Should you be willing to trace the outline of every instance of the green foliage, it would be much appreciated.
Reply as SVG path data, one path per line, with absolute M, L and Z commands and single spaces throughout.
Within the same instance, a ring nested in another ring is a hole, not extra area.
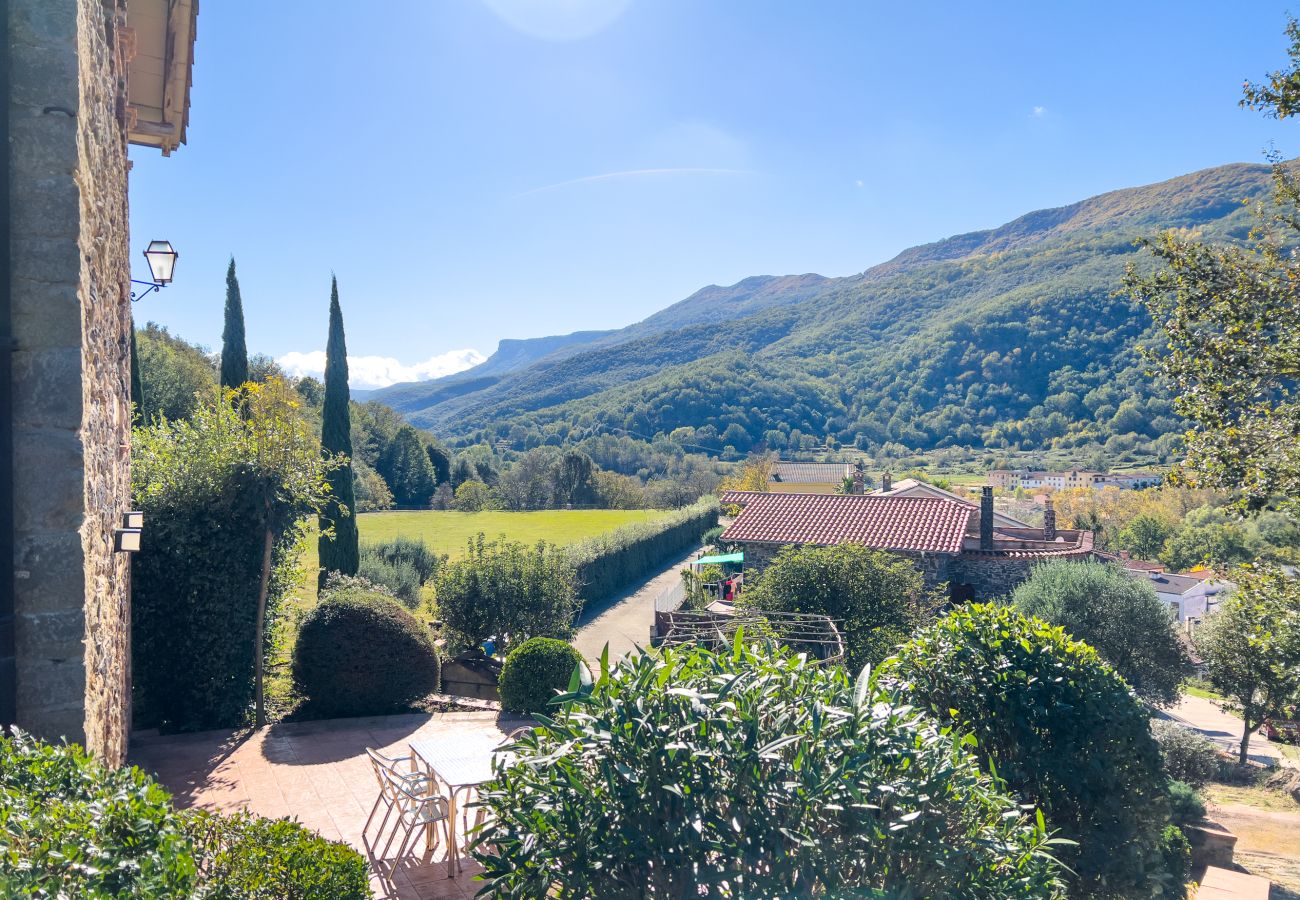
M 654 520 L 626 526 L 569 546 L 565 550 L 575 570 L 577 588 L 582 604 L 599 603 L 697 544 L 705 531 L 716 526 L 719 509 L 716 499 L 707 498 Z
M 235 262 L 232 256 L 229 264 L 226 279 L 225 319 L 222 340 L 220 383 L 223 388 L 238 388 L 250 379 L 245 333 L 245 325 L 240 288 L 236 275 Z
M 491 637 L 504 652 L 530 638 L 540 636 L 567 639 L 572 634 L 574 617 L 578 608 L 574 568 L 567 553 L 541 541 L 534 546 L 502 540 L 488 542 L 481 533 L 468 543 L 466 556 L 442 566 L 436 577 L 437 604 L 449 647 L 453 652 L 478 646 Z
M 396 432 L 376 467 L 390 488 L 398 506 L 406 508 L 428 508 L 436 484 L 434 469 L 416 430 L 408 425 L 402 425 Z
M 1225 697 L 1224 708 L 1242 715 L 1244 724 L 1238 762 L 1247 763 L 1250 736 L 1267 718 L 1281 716 L 1300 698 L 1300 582 L 1274 567 L 1242 567 L 1233 577 L 1238 585 L 1215 615 L 1208 617 L 1196 634 L 1196 646 L 1204 662 L 1206 675 L 1215 690 Z
M 1181 683 L 1190 671 L 1191 661 L 1168 608 L 1147 581 L 1130 578 L 1120 567 L 1091 561 L 1083 562 L 1066 561 L 1040 564 L 1031 571 L 1029 578 L 1015 589 L 1010 600 L 1023 613 L 1063 627 L 1072 637 L 1090 645 L 1129 683 L 1140 697 L 1158 705 L 1171 705 L 1179 699 Z
M 195 868 L 188 839 L 171 807 L 169 795 L 136 767 L 106 770 L 76 745 L 48 746 L 18 731 L 11 739 L 0 734 L 0 894 L 7 897 L 110 899 L 114 898 L 188 898 L 195 881 Z
M 1131 519 L 1118 533 L 1112 541 L 1114 548 L 1128 550 L 1134 558 L 1142 560 L 1154 560 L 1163 551 L 1166 542 L 1173 532 L 1169 525 L 1161 519 L 1147 514 L 1141 514 Z
M 1234 524 L 1223 523 L 1198 526 L 1188 524 L 1180 528 L 1169 537 L 1158 559 L 1175 571 L 1183 571 L 1200 566 L 1222 568 L 1250 561 L 1254 556 L 1241 529 Z
M 330 472 L 329 479 L 331 495 L 320 517 L 320 536 L 318 542 L 318 555 L 321 568 L 319 584 L 323 586 L 329 574 L 335 572 L 347 575 L 357 574 L 359 563 L 357 513 L 354 485 L 346 342 L 336 280 L 332 278 L 324 385 L 321 440 L 322 452 L 329 457 L 341 457 L 346 462 Z
M 295 821 L 265 819 L 243 811 L 227 817 L 199 810 L 183 813 L 183 827 L 193 843 L 202 886 L 194 895 L 195 900 L 363 900 L 371 897 L 366 859 L 345 844 L 328 841 Z
M 394 506 L 394 498 L 387 484 L 375 470 L 354 456 L 352 467 L 354 475 L 353 487 L 355 504 L 357 512 L 367 512 L 390 509 Z
M 1289 15 L 1286 33 L 1291 42 L 1289 53 L 1291 65 L 1289 69 L 1275 71 L 1270 74 L 1268 83 L 1263 85 L 1248 83 L 1244 86 L 1243 99 L 1239 102 L 1242 107 L 1263 112 L 1268 117 L 1278 119 L 1290 118 L 1300 112 L 1300 24 L 1295 17 Z
M 976 752 L 1017 794 L 1040 807 L 1050 823 L 1079 846 L 1061 857 L 1078 875 L 1073 890 L 1082 895 L 1148 897 L 1179 887 L 1162 856 L 1162 832 L 1168 821 L 1168 803 L 1159 750 L 1149 731 L 1149 715 L 1122 680 L 1088 645 L 1071 640 L 1062 628 L 1022 615 L 1008 607 L 978 604 L 958 609 L 917 635 L 887 666 L 889 680 L 907 689 L 913 702 L 976 740 Z
M 269 630 L 284 597 L 294 588 L 298 573 L 297 558 L 307 516 L 316 515 L 325 495 L 325 476 L 333 461 L 322 457 L 317 439 L 297 409 L 297 394 L 280 381 L 211 396 L 188 420 L 162 421 L 133 434 L 132 485 L 134 500 L 147 519 L 140 552 L 133 557 L 132 633 L 135 724 L 184 730 L 242 725 L 254 699 L 255 639 L 258 629 L 257 608 L 266 530 L 272 532 L 273 552 L 264 629 Z
M 432 579 L 438 568 L 445 560 L 420 541 L 408 538 L 398 538 L 389 541 L 361 547 L 359 574 L 368 581 L 386 587 L 409 608 L 413 609 L 420 603 L 422 587 Z
M 440 661 L 427 628 L 390 597 L 366 587 L 364 581 L 345 578 L 327 583 L 321 602 L 304 616 L 294 649 L 292 671 L 296 687 L 322 717 L 376 715 L 402 710 L 439 688 Z
M 1171 780 L 1168 785 L 1171 821 L 1178 825 L 1187 825 L 1198 821 L 1205 817 L 1206 808 L 1204 800 L 1194 786 L 1180 780 Z
M 706 547 L 716 547 L 721 536 L 725 530 L 724 526 L 718 525 L 710 528 L 705 531 L 701 538 L 701 544 Z
M 789 651 L 744 647 L 738 640 L 734 653 L 716 656 L 700 649 L 634 653 L 590 686 L 564 696 L 552 720 L 515 742 L 516 757 L 479 794 L 490 816 L 473 849 L 494 897 L 717 896 L 760 897 L 831 896 L 1044 897 L 1061 896 L 1045 827 L 1034 823 L 979 768 L 954 737 L 916 714 L 905 701 L 864 677 L 855 688 L 840 669 L 810 666 Z
M 454 508 L 462 512 L 477 512 L 497 508 L 496 499 L 491 490 L 486 484 L 476 479 L 470 479 L 463 482 L 456 488 L 454 498 Z
M 548 712 L 548 704 L 567 688 L 576 668 L 585 664 L 579 652 L 564 641 L 543 637 L 533 637 L 516 646 L 507 656 L 501 671 L 499 685 L 501 701 L 504 709 L 523 713 Z
M 1171 721 L 1163 720 L 1152 720 L 1152 733 L 1160 747 L 1164 769 L 1170 778 L 1198 787 L 1217 777 L 1221 769 L 1219 757 L 1214 744 L 1195 730 Z
M 132 405 L 132 427 L 138 427 L 144 420 L 144 398 L 143 385 L 140 367 L 136 330 L 132 322 L 130 337 L 130 397 Z
M 1166 892 L 1168 896 L 1179 898 L 1186 897 L 1186 885 L 1191 874 L 1192 862 L 1192 851 L 1190 843 L 1182 829 L 1172 824 L 1165 827 L 1161 837 L 1161 851 L 1165 870 L 1168 874 L 1167 882 L 1169 886 Z
M 142 399 L 139 418 L 142 423 L 150 424 L 161 418 L 172 420 L 187 418 L 200 403 L 200 397 L 208 397 L 216 390 L 217 373 L 212 361 L 202 349 L 172 335 L 163 327 L 149 322 L 144 329 L 135 332 L 137 346 Z
M 745 606 L 760 610 L 814 613 L 831 617 L 841 630 L 847 653 L 846 665 L 851 670 L 878 663 L 897 649 L 924 619 L 929 602 L 921 574 L 911 562 L 896 555 L 856 545 L 847 544 L 828 547 L 791 547 L 783 549 L 756 581 L 747 585 L 739 600 Z
M 1161 266 L 1154 274 L 1144 276 L 1131 269 L 1125 281 L 1131 296 L 1145 303 L 1164 332 L 1164 348 L 1151 358 L 1176 391 L 1176 409 L 1196 426 L 1186 437 L 1187 458 L 1177 476 L 1183 481 L 1238 490 L 1242 509 L 1257 509 L 1271 504 L 1279 495 L 1294 508 L 1300 508 L 1300 445 L 1293 439 L 1300 429 L 1300 401 L 1296 396 L 1300 347 L 1300 301 L 1297 290 L 1300 262 L 1292 252 L 1300 226 L 1297 214 L 1300 185 L 1290 164 L 1274 165 L 1275 211 L 1269 215 L 1259 206 L 1256 226 L 1245 245 L 1209 241 L 1202 235 L 1169 231 L 1143 243 Z M 1289 102 L 1279 95 L 1270 101 L 1257 94 L 1260 104 L 1274 103 L 1279 116 L 1293 114 Z

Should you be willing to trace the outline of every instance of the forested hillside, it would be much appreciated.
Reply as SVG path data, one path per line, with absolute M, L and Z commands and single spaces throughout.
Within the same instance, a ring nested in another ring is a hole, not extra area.
M 1155 185 L 1109 193 L 1065 207 L 1031 213 L 1003 226 L 911 249 L 859 275 L 843 278 L 803 276 L 749 278 L 729 288 L 710 287 L 635 326 L 564 345 L 563 351 L 516 370 L 476 380 L 474 369 L 455 382 L 398 386 L 378 394 L 418 424 L 458 440 L 505 439 L 517 447 L 575 442 L 597 434 L 667 435 L 685 445 L 742 453 L 760 446 L 787 450 L 838 442 L 872 449 L 891 444 L 919 451 L 959 445 L 998 451 L 1077 448 L 1081 458 L 1103 451 L 1114 458 L 1138 450 L 1165 456 L 1180 426 L 1160 385 L 1145 377 L 1137 347 L 1153 335 L 1145 310 L 1115 293 L 1126 263 L 1143 262 L 1134 241 L 1165 227 L 1193 228 L 1226 240 L 1243 237 L 1251 220 L 1242 203 L 1269 191 L 1268 166 L 1231 165 L 1199 172 Z

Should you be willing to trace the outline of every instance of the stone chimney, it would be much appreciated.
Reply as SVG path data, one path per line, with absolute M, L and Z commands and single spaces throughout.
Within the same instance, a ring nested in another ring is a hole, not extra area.
M 892 474 L 888 471 L 882 472 L 881 481 L 881 493 L 887 493 L 892 490 Z
M 861 495 L 865 494 L 865 476 L 863 463 L 859 460 L 854 467 L 852 475 L 852 493 L 856 495 Z
M 993 550 L 994 511 L 993 500 L 993 488 L 985 485 L 982 490 L 980 509 L 980 550 Z
M 1043 539 L 1048 542 L 1055 541 L 1057 537 L 1056 515 L 1051 497 L 1049 496 L 1045 502 L 1043 534 Z

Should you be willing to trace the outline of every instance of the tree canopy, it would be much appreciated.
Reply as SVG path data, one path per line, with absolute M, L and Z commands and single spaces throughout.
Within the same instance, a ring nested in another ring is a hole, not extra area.
M 220 385 L 225 388 L 237 388 L 249 380 L 249 362 L 246 344 L 245 325 L 240 288 L 236 273 L 235 261 L 232 257 L 229 263 L 226 279 L 226 293 L 220 369 Z
M 330 496 L 320 518 L 320 534 L 318 545 L 320 568 L 319 586 L 323 587 L 330 573 L 356 574 L 359 562 L 358 532 L 351 433 L 349 377 L 345 334 L 335 277 L 331 285 L 322 416 L 321 447 L 325 456 L 341 458 L 344 462 L 329 474 Z M 371 490 L 372 498 L 379 492 Z

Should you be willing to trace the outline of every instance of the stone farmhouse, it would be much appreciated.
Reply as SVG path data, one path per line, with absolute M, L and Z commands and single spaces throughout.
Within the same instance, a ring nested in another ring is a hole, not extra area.
M 1048 560 L 1093 558 L 1093 533 L 1055 528 L 1055 511 L 1048 507 L 1043 528 L 996 525 L 991 487 L 985 487 L 979 506 L 945 497 L 862 494 L 830 495 L 733 491 L 723 494 L 721 502 L 741 507 L 741 511 L 719 540 L 744 552 L 746 574 L 762 571 L 782 548 L 793 545 L 827 546 L 854 543 L 904 556 L 916 563 L 929 586 L 947 585 L 953 601 L 988 600 L 1004 595 L 1026 579 L 1033 565 Z
M 128 220 L 128 143 L 171 154 L 186 138 L 198 0 L 8 0 L 0 17 L 0 50 L 6 55 L 0 85 L 6 113 L 0 117 L 0 147 L 7 175 L 0 199 L 0 539 L 0 725 L 16 724 L 46 739 L 80 741 L 110 766 L 124 762 L 130 717 L 130 572 L 127 537 L 130 505 L 130 412 L 131 274 Z

